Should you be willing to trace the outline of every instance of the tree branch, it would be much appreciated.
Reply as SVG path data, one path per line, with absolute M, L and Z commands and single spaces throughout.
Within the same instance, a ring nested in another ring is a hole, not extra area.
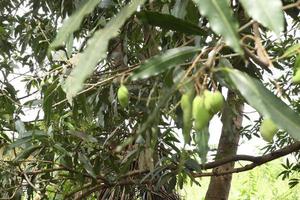
M 213 176 L 220 176 L 228 174 L 237 173 L 250 170 L 256 167 L 291 153 L 300 150 L 300 142 L 297 142 L 278 150 L 262 156 L 256 156 L 258 157 L 246 155 L 237 155 L 229 157 L 223 159 L 200 165 L 202 169 L 206 170 L 207 169 L 216 169 L 212 172 L 206 172 L 192 173 L 192 176 L 196 178 L 200 177 Z M 81 199 L 94 192 L 100 190 L 115 186 L 134 185 L 140 185 L 149 183 L 150 180 L 146 180 L 139 182 L 138 179 L 135 179 L 132 177 L 140 175 L 151 172 L 148 170 L 136 170 L 123 175 L 119 181 L 113 184 L 106 184 L 102 182 L 99 182 L 95 184 L 88 184 L 81 188 L 77 189 L 70 193 L 65 196 L 65 200 L 69 198 L 75 194 L 85 189 L 88 189 L 80 195 L 75 199 Z M 242 161 L 240 160 L 253 162 L 250 164 L 246 165 L 243 167 L 235 168 L 231 170 L 226 171 L 218 172 L 217 167 L 218 167 L 231 162 Z M 176 169 L 176 166 L 170 166 L 166 169 Z M 156 181 L 151 180 L 152 182 Z
M 197 173 L 193 173 L 194 178 L 195 177 L 214 176 L 219 176 L 228 174 L 237 173 L 250 170 L 256 167 L 276 159 L 289 154 L 300 150 L 300 142 L 297 142 L 278 150 L 262 156 L 256 156 L 258 157 L 253 156 L 243 155 L 238 155 L 230 157 L 220 160 L 209 163 L 202 165 L 202 169 L 210 169 L 218 167 L 229 162 L 233 162 L 243 160 L 252 162 L 252 163 L 239 168 L 235 168 L 231 170 L 220 172 L 216 170 L 212 172 L 204 173 L 203 172 Z
M 265 70 L 272 74 L 272 72 L 269 68 L 269 63 L 266 63 L 266 62 L 262 60 L 253 53 L 246 47 L 243 47 L 244 53 L 245 51 L 245 56 L 252 59 L 254 63 L 255 63 L 261 67 Z

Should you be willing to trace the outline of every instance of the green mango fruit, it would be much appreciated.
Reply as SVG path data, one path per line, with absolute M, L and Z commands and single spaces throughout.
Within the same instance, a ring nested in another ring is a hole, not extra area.
M 206 109 L 210 111 L 212 110 L 213 106 L 213 97 L 214 99 L 213 94 L 214 93 L 208 90 L 204 90 L 203 94 L 204 98 L 204 104 Z
M 124 108 L 128 105 L 129 101 L 129 93 L 127 87 L 122 84 L 118 90 L 117 94 L 118 100 L 121 106 Z
M 183 133 L 184 139 L 186 143 L 190 143 L 191 138 L 190 133 L 190 132 L 192 128 L 192 97 L 190 94 L 186 93 L 182 95 L 180 104 L 183 112 Z
M 292 78 L 292 82 L 296 84 L 299 84 L 300 82 L 300 70 L 297 70 L 295 74 Z
M 273 140 L 274 135 L 275 135 L 278 130 L 278 129 L 275 123 L 270 119 L 264 119 L 261 124 L 260 128 L 260 132 L 263 139 L 268 142 L 272 142 Z
M 208 90 L 205 90 L 204 93 L 204 102 L 206 109 L 207 109 L 213 114 L 217 113 L 218 112 L 223 108 L 224 104 L 224 98 L 220 91 L 212 92 Z
M 199 131 L 206 127 L 211 118 L 211 114 L 209 112 L 206 108 L 204 102 L 204 97 L 202 96 L 197 95 L 194 99 L 193 101 L 192 110 L 193 117 L 195 121 L 194 122 L 194 129 L 197 131 Z

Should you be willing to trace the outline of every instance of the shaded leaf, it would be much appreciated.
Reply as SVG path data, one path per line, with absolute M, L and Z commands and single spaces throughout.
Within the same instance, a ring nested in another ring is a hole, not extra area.
M 69 18 L 64 22 L 62 27 L 60 28 L 54 41 L 51 43 L 50 48 L 54 48 L 64 44 L 64 42 L 68 42 L 69 44 L 69 41 L 72 37 L 73 32 L 77 30 L 80 26 L 82 21 L 85 16 L 93 11 L 95 7 L 99 4 L 99 0 L 88 0 Z
M 50 86 L 46 87 L 45 88 L 43 102 L 43 104 L 42 104 L 45 117 L 44 118 L 45 121 L 48 125 L 50 122 L 51 116 L 53 108 L 52 109 L 52 104 L 55 98 L 56 91 L 59 86 L 58 85 L 58 80 L 55 80 Z
M 79 138 L 84 141 L 88 142 L 97 143 L 98 141 L 96 138 L 90 135 L 83 132 L 75 131 L 73 132 L 71 132 L 71 134 Z
M 282 4 L 281 0 L 271 0 L 273 1 L 267 0 L 243 0 L 239 1 L 241 2 L 244 8 L 247 12 L 252 18 L 271 30 L 275 32 L 278 36 L 280 32 L 284 30 L 284 17 L 282 9 Z
M 124 23 L 127 19 L 129 17 L 136 11 L 139 5 L 143 4 L 146 0 L 134 0 L 126 6 L 119 12 L 117 16 L 112 19 L 104 28 L 96 32 L 92 38 L 88 42 L 87 48 L 84 51 L 79 57 L 78 63 L 64 83 L 63 88 L 67 95 L 68 102 L 72 102 L 72 98 L 83 88 L 83 84 L 86 78 L 93 72 L 95 67 L 100 60 L 106 58 L 107 54 L 107 49 L 109 40 L 115 37 L 119 34 L 119 30 Z
M 79 161 L 83 164 L 83 166 L 89 175 L 90 175 L 94 178 L 96 179 L 96 175 L 92 166 L 89 160 L 84 154 L 80 153 L 79 152 L 78 157 Z
M 58 152 L 62 153 L 64 155 L 71 156 L 71 152 L 69 152 L 59 143 L 55 144 L 53 146 L 54 149 L 58 150 Z
M 153 26 L 157 26 L 163 29 L 176 31 L 187 34 L 194 35 L 206 35 L 206 31 L 205 31 L 196 25 L 192 23 L 182 19 L 173 16 L 168 14 L 163 14 L 158 12 L 142 11 L 137 14 L 138 18 L 139 18 L 145 23 L 147 23 Z
M 233 16 L 227 0 L 193 0 L 198 7 L 202 15 L 208 18 L 211 27 L 214 32 L 223 36 L 227 44 L 231 47 L 237 52 L 241 54 L 243 54 L 242 50 L 239 43 L 238 32 L 238 24 Z
M 195 160 L 190 158 L 186 160 L 185 163 L 185 167 L 192 171 L 200 171 L 201 169 L 201 165 Z
M 22 151 L 14 160 L 14 161 L 18 162 L 16 161 L 22 160 L 27 158 L 35 151 L 40 148 L 42 147 L 36 145 L 34 146 L 30 146 L 27 148 L 23 150 Z
M 28 136 L 21 138 L 15 141 L 9 145 L 8 145 L 7 149 L 9 150 L 20 146 L 24 144 L 28 143 L 32 140 L 32 136 Z
M 234 69 L 224 68 L 224 73 L 228 76 L 230 83 L 236 88 L 252 107 L 256 109 L 260 114 L 267 118 L 271 119 L 279 127 L 285 130 L 295 139 L 300 140 L 300 116 L 295 112 L 287 105 L 283 101 L 277 97 L 270 91 L 264 87 L 262 83 L 256 79 L 252 78 L 246 74 Z
M 186 59 L 190 58 L 192 56 L 197 52 L 201 50 L 201 49 L 194 47 L 180 47 L 178 48 L 170 49 L 163 53 L 153 57 L 149 59 L 138 68 L 134 71 L 133 72 L 131 76 L 131 80 L 144 79 L 161 73 L 179 64 L 184 63 Z

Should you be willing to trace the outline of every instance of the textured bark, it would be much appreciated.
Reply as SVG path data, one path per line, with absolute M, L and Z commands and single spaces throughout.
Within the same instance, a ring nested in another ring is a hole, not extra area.
M 219 142 L 216 158 L 218 160 L 228 156 L 236 155 L 239 140 L 240 136 L 240 131 L 242 123 L 242 119 L 243 103 L 233 92 L 229 91 L 227 101 L 227 106 L 223 109 L 222 118 L 222 122 L 223 124 L 221 136 Z M 211 177 L 210 183 L 206 195 L 206 200 L 226 200 L 228 199 L 231 183 L 232 176 L 230 173 L 229 175 L 219 176 L 215 176 Z M 234 163 L 232 162 L 213 169 L 214 171 L 223 172 L 234 168 Z

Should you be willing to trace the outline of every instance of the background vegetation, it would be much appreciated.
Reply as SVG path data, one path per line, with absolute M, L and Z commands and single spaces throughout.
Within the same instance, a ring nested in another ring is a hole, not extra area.
M 253 170 L 247 172 L 235 174 L 233 175 L 232 184 L 232 188 L 229 195 L 229 199 L 240 200 L 249 200 L 253 199 L 260 200 L 270 199 L 291 200 L 299 199 L 300 197 L 299 191 L 300 187 L 299 184 L 292 188 L 290 188 L 288 180 L 282 180 L 282 177 L 278 176 L 282 170 L 281 160 L 277 160 L 268 163 Z M 209 183 L 209 178 L 203 178 L 201 181 L 201 186 L 186 184 L 183 189 L 179 192 L 186 200 L 205 199 L 205 194 L 207 190 Z
M 250 180 L 240 183 L 249 188 L 232 185 L 243 196 L 271 195 L 269 191 L 263 194 L 259 184 L 271 185 L 260 177 L 262 169 L 242 174 L 287 155 L 292 157 L 278 172 L 292 187 L 299 183 L 300 117 L 300 53 L 299 32 L 300 22 L 299 13 L 300 1 L 295 0 L 98 0 L 0 0 L 0 199 L 143 199 L 148 200 L 179 199 L 177 192 L 189 180 L 201 184 L 203 177 L 211 177 L 205 196 L 206 200 L 227 199 L 230 192 L 232 173 L 243 177 L 248 175 Z M 241 138 L 246 142 L 259 138 L 268 142 L 263 152 L 252 155 L 237 154 Z M 213 117 L 220 119 L 221 135 L 208 128 Z M 219 138 L 218 146 L 209 146 L 209 138 Z M 272 175 L 267 177 L 274 186 L 281 183 Z M 249 106 L 254 109 L 255 119 L 244 108 Z M 242 122 L 246 119 L 250 120 L 247 125 Z M 272 188 L 272 195 L 276 195 L 276 190 Z M 274 172 L 266 169 L 265 174 Z

